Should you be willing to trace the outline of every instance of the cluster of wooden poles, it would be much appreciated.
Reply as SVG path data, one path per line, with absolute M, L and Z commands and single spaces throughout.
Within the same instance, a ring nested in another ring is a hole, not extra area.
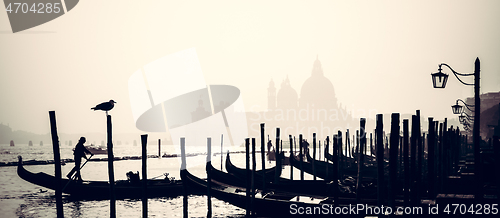
M 427 118 L 429 124 L 426 134 L 422 130 L 420 113 L 419 109 L 411 118 L 411 128 L 409 119 L 403 119 L 401 128 L 400 113 L 391 113 L 391 131 L 387 136 L 383 130 L 383 114 L 376 115 L 376 128 L 374 132 L 375 147 L 372 143 L 372 133 L 370 133 L 370 144 L 371 154 L 368 156 L 367 139 L 365 129 L 366 119 L 360 118 L 360 129 L 356 131 L 356 145 L 351 146 L 349 133 L 347 129 L 345 144 L 343 143 L 341 130 L 333 136 L 332 155 L 333 168 L 332 172 L 333 181 L 343 180 L 346 175 L 342 172 L 347 168 L 357 167 L 356 196 L 356 203 L 364 203 L 360 196 L 360 185 L 366 174 L 375 175 L 364 169 L 364 157 L 370 157 L 375 153 L 376 167 L 376 177 L 377 191 L 377 206 L 387 205 L 393 207 L 397 205 L 416 206 L 423 204 L 434 203 L 439 193 L 476 194 L 481 191 L 476 189 L 474 185 L 457 187 L 457 180 L 473 181 L 474 173 L 458 173 L 459 169 L 464 168 L 468 165 L 474 165 L 471 159 L 473 148 L 468 142 L 467 135 L 461 134 L 460 129 L 452 126 L 448 127 L 447 119 L 442 122 L 434 121 L 432 117 Z M 252 208 L 251 200 L 255 190 L 253 180 L 256 166 L 255 159 L 255 138 L 246 139 L 246 159 L 247 179 L 247 192 L 248 200 L 247 215 L 251 214 Z M 304 143 L 299 143 L 299 151 L 295 153 L 297 142 L 294 147 L 295 137 L 289 134 L 290 154 L 290 159 L 297 153 L 299 157 L 300 180 L 304 180 L 304 172 L 301 166 L 305 152 L 310 152 L 305 148 Z M 282 143 L 280 136 L 280 129 L 276 128 L 276 166 L 281 168 L 283 156 Z M 316 180 L 315 166 L 314 162 L 316 158 L 316 135 L 314 132 L 312 142 L 313 158 L 312 162 L 313 170 L 313 179 Z M 261 143 L 262 169 L 265 169 L 264 160 L 264 124 L 261 124 Z M 327 136 L 325 143 L 325 157 L 329 150 L 329 137 Z M 250 139 L 253 163 L 251 169 L 250 166 Z M 293 169 L 291 165 L 290 177 L 293 181 Z M 279 182 L 279 175 L 275 175 L 275 183 Z M 303 142 L 303 136 L 299 135 L 299 142 Z M 500 159 L 496 158 L 497 168 Z M 356 160 L 350 162 L 347 158 Z M 338 186 L 333 189 L 338 192 Z M 497 144 L 495 152 L 499 150 Z M 337 200 L 336 193 L 333 197 Z M 265 178 L 263 186 L 265 190 Z M 497 153 L 495 157 L 500 157 Z M 388 170 L 384 167 L 388 165 Z
M 407 118 L 403 120 L 402 135 L 400 125 L 400 113 L 392 113 L 391 118 L 391 131 L 388 138 L 383 130 L 383 114 L 376 115 L 375 147 L 372 143 L 372 133 L 370 133 L 370 148 L 376 159 L 377 201 L 378 206 L 387 205 L 393 207 L 402 201 L 405 206 L 419 205 L 423 199 L 434 200 L 437 194 L 449 191 L 446 187 L 456 179 L 457 171 L 464 164 L 462 159 L 472 152 L 472 148 L 468 143 L 467 136 L 461 134 L 459 128 L 448 127 L 446 118 L 442 124 L 428 117 L 429 124 L 427 133 L 422 133 L 420 121 L 420 111 L 416 110 L 416 115 L 412 115 L 410 132 L 410 122 Z M 357 132 L 357 143 L 351 147 L 349 129 L 346 133 L 346 142 L 344 146 L 341 131 L 332 136 L 332 156 L 333 168 L 331 173 L 333 181 L 339 181 L 345 177 L 344 170 L 352 165 L 357 164 L 356 202 L 363 203 L 359 196 L 359 188 L 365 173 L 364 158 L 372 156 L 372 154 L 368 155 L 367 140 L 365 128 L 366 119 L 360 118 L 360 128 Z M 248 200 L 247 215 L 251 215 L 252 207 L 252 198 L 255 194 L 254 179 L 256 166 L 255 157 L 255 138 L 248 138 L 244 141 L 246 146 L 247 194 Z M 107 134 L 108 166 L 110 189 L 110 217 L 116 217 L 116 200 L 114 192 L 113 151 L 111 116 L 107 114 Z M 55 172 L 55 178 L 61 178 L 61 171 L 59 145 L 54 110 L 49 113 L 54 154 Z M 299 164 L 303 164 L 303 156 L 308 150 L 303 142 L 303 136 L 299 134 L 299 152 L 294 152 L 296 144 L 293 137 L 289 134 L 290 146 L 290 158 L 294 158 L 295 153 L 299 153 Z M 276 165 L 281 168 L 284 155 L 281 144 L 280 128 L 276 128 Z M 147 178 L 146 162 L 147 156 L 147 135 L 142 135 L 142 178 Z M 59 188 L 56 191 L 56 205 L 58 217 L 63 217 L 62 192 Z M 265 153 L 264 124 L 261 124 L 261 141 L 262 169 L 265 169 Z M 143 185 L 144 191 L 143 200 L 143 217 L 147 217 L 147 180 L 143 179 Z M 316 136 L 314 132 L 312 143 L 313 155 L 312 166 L 316 158 Z M 211 216 L 210 185 L 207 190 L 209 211 L 207 216 Z M 495 141 L 495 156 L 500 157 L 498 141 L 498 137 Z M 477 194 L 483 190 L 466 190 L 467 187 L 460 187 L 463 191 Z M 329 135 L 325 142 L 325 157 L 329 150 Z M 278 169 L 274 177 L 274 183 L 278 184 L 280 175 Z M 210 141 L 208 141 L 207 163 L 211 155 Z M 301 165 L 300 179 L 304 181 L 304 172 Z M 250 141 L 252 154 L 252 167 L 250 167 Z M 335 192 L 338 192 L 337 182 L 333 182 Z M 289 176 L 293 181 L 293 168 Z M 338 194 L 334 193 L 334 200 L 336 203 Z M 206 174 L 210 182 L 210 170 Z M 59 179 L 55 187 L 61 187 Z M 315 170 L 313 168 L 313 178 L 316 179 Z M 388 162 L 388 172 L 384 169 Z M 264 190 L 266 185 L 264 177 L 263 182 Z M 347 158 L 354 159 L 354 163 Z M 471 172 L 468 176 L 474 176 Z M 497 167 L 499 162 L 497 157 Z

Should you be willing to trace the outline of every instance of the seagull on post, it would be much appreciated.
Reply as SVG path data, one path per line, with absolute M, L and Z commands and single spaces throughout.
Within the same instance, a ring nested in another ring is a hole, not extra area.
M 96 107 L 90 108 L 95 111 L 96 110 L 102 110 L 106 112 L 106 115 L 108 115 L 108 111 L 112 109 L 113 108 L 115 103 L 118 103 L 113 100 L 108 101 L 110 102 L 104 102 L 95 106 Z

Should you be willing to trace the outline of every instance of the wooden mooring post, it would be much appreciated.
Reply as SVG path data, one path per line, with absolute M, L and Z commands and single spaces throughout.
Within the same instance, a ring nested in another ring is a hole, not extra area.
M 359 161 L 360 156 L 359 156 L 362 152 L 361 148 L 360 150 L 360 145 L 359 130 L 356 130 L 355 140 L 356 142 L 355 152 L 356 156 L 355 159 L 356 159 L 358 163 Z M 354 135 L 353 137 L 353 142 L 354 140 Z
M 338 147 L 341 142 L 341 137 L 339 141 L 338 135 L 334 135 L 332 139 L 333 141 L 332 153 L 333 157 L 333 170 L 332 174 L 334 202 L 335 205 L 338 205 L 338 199 L 339 195 L 338 188 L 338 163 L 339 157 L 338 153 L 339 147 Z M 338 132 L 339 136 L 341 133 L 339 130 Z
M 147 181 L 148 183 L 147 176 L 147 142 L 148 134 L 143 134 L 145 135 L 141 135 L 142 151 L 142 189 L 143 187 L 142 194 L 142 207 L 143 217 L 148 217 L 148 206 L 147 187 Z
M 313 133 L 313 155 L 312 164 L 313 176 L 313 180 L 316 180 L 317 179 L 316 176 L 315 162 L 316 158 L 316 133 Z M 308 150 L 307 152 L 309 152 Z
M 386 194 L 385 190 L 384 167 L 384 145 L 383 138 L 384 140 L 383 133 L 383 115 L 381 114 L 377 114 L 376 119 L 376 143 L 377 153 L 376 157 L 377 163 L 377 192 L 378 200 L 377 198 L 378 206 L 386 205 L 385 202 L 385 196 Z
M 183 218 L 187 218 L 189 217 L 188 210 L 188 189 L 186 185 L 184 183 L 183 185 Z M 186 161 L 185 142 L 185 138 L 180 138 L 181 159 L 181 165 L 180 169 L 183 170 L 187 169 L 186 166 Z
M 436 167 L 435 174 L 436 180 L 435 178 L 436 185 L 434 186 L 435 188 L 436 193 L 437 193 L 442 190 L 441 189 L 441 185 L 443 180 L 444 180 L 446 167 L 448 158 L 447 157 L 447 150 L 446 150 L 444 142 L 445 138 L 443 135 L 445 131 L 444 132 L 444 127 L 443 123 L 439 123 L 438 128 L 436 145 L 435 152 L 435 157 L 436 157 L 434 161 Z
M 304 149 L 303 147 L 302 134 L 299 134 L 299 155 L 300 163 L 299 161 L 300 174 L 300 178 L 302 182 L 304 179 L 304 173 L 303 166 L 302 161 L 303 163 L 303 149 Z
M 399 154 L 398 158 L 399 163 L 398 168 L 399 176 L 399 180 L 403 181 L 404 177 L 404 174 L 403 169 L 404 171 L 403 165 L 404 167 L 403 162 L 404 161 L 403 158 L 404 157 L 403 150 L 403 136 L 401 135 L 399 135 Z M 400 187 L 403 188 L 403 186 Z
M 211 184 L 212 182 L 211 177 L 212 172 L 211 171 L 211 161 L 211 139 L 209 136 L 207 139 L 207 152 L 206 163 L 207 183 L 207 217 L 210 218 L 212 217 L 212 210 L 211 191 Z
M 395 208 L 396 194 L 399 189 L 397 178 L 398 158 L 399 137 L 400 127 L 399 125 L 400 121 L 400 113 L 391 113 L 391 126 L 390 141 L 389 164 L 389 183 L 388 202 L 390 207 Z
M 262 123 L 260 125 L 260 129 L 261 147 L 261 164 L 262 172 L 265 172 L 266 167 L 265 166 L 265 125 L 266 124 Z M 266 189 L 266 177 L 265 173 L 262 173 L 263 183 L 262 189 L 265 191 Z
M 417 166 L 417 177 L 416 184 L 417 198 L 419 203 L 422 198 L 424 193 L 423 192 L 424 188 L 423 173 L 424 161 L 423 154 L 424 156 L 423 143 L 423 138 L 421 134 L 420 128 L 419 126 L 417 133 L 417 160 L 418 165 Z
M 416 174 L 416 194 L 417 202 L 415 203 L 420 203 L 420 200 L 422 196 L 423 185 L 422 187 L 423 181 L 422 177 L 423 159 L 423 149 L 421 132 L 420 115 L 420 110 L 416 110 L 415 120 L 416 122 L 416 134 L 417 152 L 416 161 L 417 165 Z
M 412 115 L 411 131 L 410 144 L 410 167 L 411 175 L 410 173 L 411 181 L 410 190 L 411 190 L 410 194 L 411 202 L 412 205 L 416 205 L 417 203 L 416 180 L 417 174 L 416 176 L 417 171 L 416 167 L 417 165 L 416 161 L 417 151 L 417 143 L 416 116 Z
M 409 206 L 410 192 L 410 178 L 410 173 L 409 152 L 409 120 L 404 118 L 403 123 L 403 153 L 404 173 L 404 206 Z
M 276 151 L 275 155 L 276 159 L 276 169 L 274 177 L 274 181 L 276 185 L 277 184 L 279 183 L 280 174 L 281 170 L 278 170 L 278 167 L 282 168 L 281 163 L 282 156 L 281 158 L 280 140 L 280 128 L 276 128 Z
M 250 201 L 251 209 L 251 216 L 254 216 L 254 212 L 255 210 L 254 206 L 255 198 L 255 191 L 256 193 L 255 186 L 255 181 L 256 165 L 256 161 L 255 146 L 256 148 L 255 138 L 252 138 L 252 163 L 251 182 L 251 203 Z M 264 171 L 263 172 L 264 174 Z
M 347 129 L 346 136 L 348 155 L 348 157 L 353 158 L 354 158 L 353 154 L 352 153 L 352 148 L 351 144 L 350 137 L 349 129 Z
M 162 158 L 161 151 L 161 139 L 158 139 L 158 158 Z
M 374 152 L 373 139 L 372 133 L 370 133 L 370 156 L 374 156 L 375 154 Z
M 334 140 L 338 140 L 338 150 L 337 154 L 338 158 L 338 163 L 339 161 L 338 168 L 337 179 L 342 179 L 345 165 L 345 157 L 342 153 L 343 150 L 342 145 L 343 140 L 342 139 L 342 132 L 339 130 L 337 135 L 338 139 L 332 139 Z M 336 181 L 335 179 L 334 181 Z
M 246 167 L 246 176 L 245 178 L 246 184 L 245 188 L 246 192 L 246 215 L 248 218 L 251 214 L 251 203 L 250 182 L 251 178 L 250 167 L 250 155 L 249 151 L 250 147 L 250 140 L 251 139 L 247 138 L 245 140 L 245 151 L 246 157 L 245 155 Z
M 50 121 L 51 133 L 53 148 L 54 159 L 55 169 L 56 186 L 55 190 L 56 200 L 56 207 L 57 217 L 60 218 L 64 217 L 62 198 L 62 181 L 61 176 L 62 178 L 61 163 L 60 154 L 59 141 L 56 122 L 55 111 L 49 111 L 49 117 Z M 11 143 L 13 144 L 12 140 Z
M 451 132 L 453 130 L 447 128 L 447 120 L 446 117 L 443 123 L 442 123 L 443 128 L 442 132 L 441 141 L 444 152 L 444 157 L 438 161 L 442 166 L 442 174 L 439 181 L 438 186 L 436 189 L 436 193 L 441 193 L 442 188 L 443 190 L 444 181 L 450 174 L 449 170 L 452 170 L 453 165 L 453 161 L 452 150 L 449 145 L 450 142 L 451 144 L 453 139 Z
M 294 148 L 293 142 L 292 135 L 289 135 L 290 154 L 289 157 L 290 173 L 290 180 L 293 180 L 293 167 L 291 163 L 291 162 L 295 160 L 293 159 L 294 157 L 295 159 L 293 151 L 294 153 L 293 146 Z M 264 183 L 265 185 L 265 182 Z
M 366 119 L 364 118 L 360 118 L 360 135 L 358 131 L 356 131 L 358 144 L 359 149 L 357 155 L 357 171 L 356 192 L 356 202 L 360 203 L 361 196 L 361 192 L 360 194 L 361 189 L 362 177 L 363 177 L 362 173 L 363 167 L 364 157 L 363 153 L 364 149 L 364 142 L 366 142 L 366 137 L 364 136 L 365 134 L 365 129 Z
M 434 126 L 435 124 L 432 117 L 429 117 L 428 120 L 429 124 L 428 135 L 428 171 L 428 194 L 431 199 L 435 197 L 434 186 L 435 188 L 435 175 L 434 170 L 435 166 L 434 162 L 435 158 L 435 138 L 436 138 L 435 134 L 435 130 Z
M 221 172 L 223 169 L 223 155 L 224 157 L 223 152 L 223 134 L 221 134 L 221 147 L 220 158 Z
M 114 168 L 113 164 L 114 158 L 113 152 L 112 133 L 112 122 L 111 115 L 107 115 L 107 140 L 108 162 L 108 172 L 110 188 L 109 190 L 110 200 L 110 218 L 115 218 L 116 216 L 116 200 L 115 189 Z
M 325 151 L 323 152 L 328 153 L 329 153 L 329 136 L 327 136 L 325 144 Z M 326 178 L 328 178 L 329 174 L 328 165 L 325 165 L 326 169 L 325 168 L 326 174 Z M 326 154 L 324 155 L 325 157 L 325 162 L 329 162 L 328 161 L 326 158 Z M 333 153 L 333 148 L 332 151 Z M 333 144 L 332 145 L 333 147 Z

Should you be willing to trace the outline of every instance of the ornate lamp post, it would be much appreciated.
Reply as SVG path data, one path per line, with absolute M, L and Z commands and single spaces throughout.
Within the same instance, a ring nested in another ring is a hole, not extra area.
M 452 112 L 455 114 L 461 114 L 463 111 L 463 106 L 462 106 L 458 104 L 460 100 L 465 106 L 466 106 L 469 111 L 473 112 L 475 111 L 470 108 L 470 107 L 474 107 L 474 105 L 470 105 L 466 103 L 462 100 L 461 99 L 457 99 L 456 104 L 451 106 L 452 108 Z
M 458 105 L 458 103 L 455 105 L 450 106 L 452 107 L 452 110 L 453 114 L 461 114 L 463 111 L 463 106 L 459 105 Z
M 478 57 L 475 61 L 474 73 L 470 74 L 462 74 L 455 71 L 448 65 L 444 63 L 440 64 L 439 67 L 438 72 L 431 74 L 434 88 L 445 88 L 448 77 L 448 75 L 441 72 L 442 70 L 441 66 L 446 66 L 452 71 L 455 76 L 462 84 L 474 86 L 474 112 L 473 136 L 474 152 L 474 165 L 476 189 L 475 195 L 475 199 L 479 201 L 483 198 L 482 190 L 481 169 L 480 162 L 481 164 L 480 155 L 480 111 L 481 113 L 480 106 L 480 62 Z M 463 82 L 458 76 L 474 76 L 474 83 L 472 84 Z
M 441 72 L 441 65 L 439 65 L 439 71 L 436 73 L 430 74 L 432 75 L 432 79 L 434 88 L 445 88 L 448 78 L 448 74 L 445 74 Z

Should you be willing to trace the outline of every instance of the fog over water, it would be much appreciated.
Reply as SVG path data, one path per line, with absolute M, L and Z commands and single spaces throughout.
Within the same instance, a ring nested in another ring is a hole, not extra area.
M 49 132 L 47 111 L 55 109 L 60 132 L 82 134 L 90 132 L 106 132 L 104 112 L 94 112 L 89 109 L 99 103 L 113 99 L 118 103 L 112 111 L 115 133 L 140 133 L 135 126 L 130 106 L 127 82 L 134 72 L 154 60 L 190 48 L 195 48 L 206 84 L 226 84 L 240 88 L 246 112 L 267 110 L 267 87 L 272 79 L 278 89 L 284 79 L 289 78 L 290 85 L 301 98 L 301 86 L 311 75 L 314 61 L 319 57 L 325 78 L 329 79 L 334 87 L 337 103 L 353 113 L 374 110 L 384 114 L 394 113 L 412 114 L 419 108 L 423 115 L 440 119 L 453 116 L 449 108 L 457 98 L 472 97 L 473 88 L 461 85 L 451 74 L 446 90 L 432 89 L 430 73 L 436 72 L 440 63 L 447 63 L 460 73 L 471 73 L 476 56 L 481 60 L 481 93 L 500 91 L 500 52 L 499 1 L 425 1 L 413 2 L 373 1 L 335 1 L 291 2 L 287 1 L 259 2 L 196 1 L 192 2 L 125 1 L 107 1 L 97 3 L 81 2 L 69 13 L 55 20 L 18 34 L 12 34 L 6 13 L 0 13 L 0 77 L 0 91 L 4 93 L 0 99 L 0 122 L 11 125 L 12 129 L 44 134 Z

